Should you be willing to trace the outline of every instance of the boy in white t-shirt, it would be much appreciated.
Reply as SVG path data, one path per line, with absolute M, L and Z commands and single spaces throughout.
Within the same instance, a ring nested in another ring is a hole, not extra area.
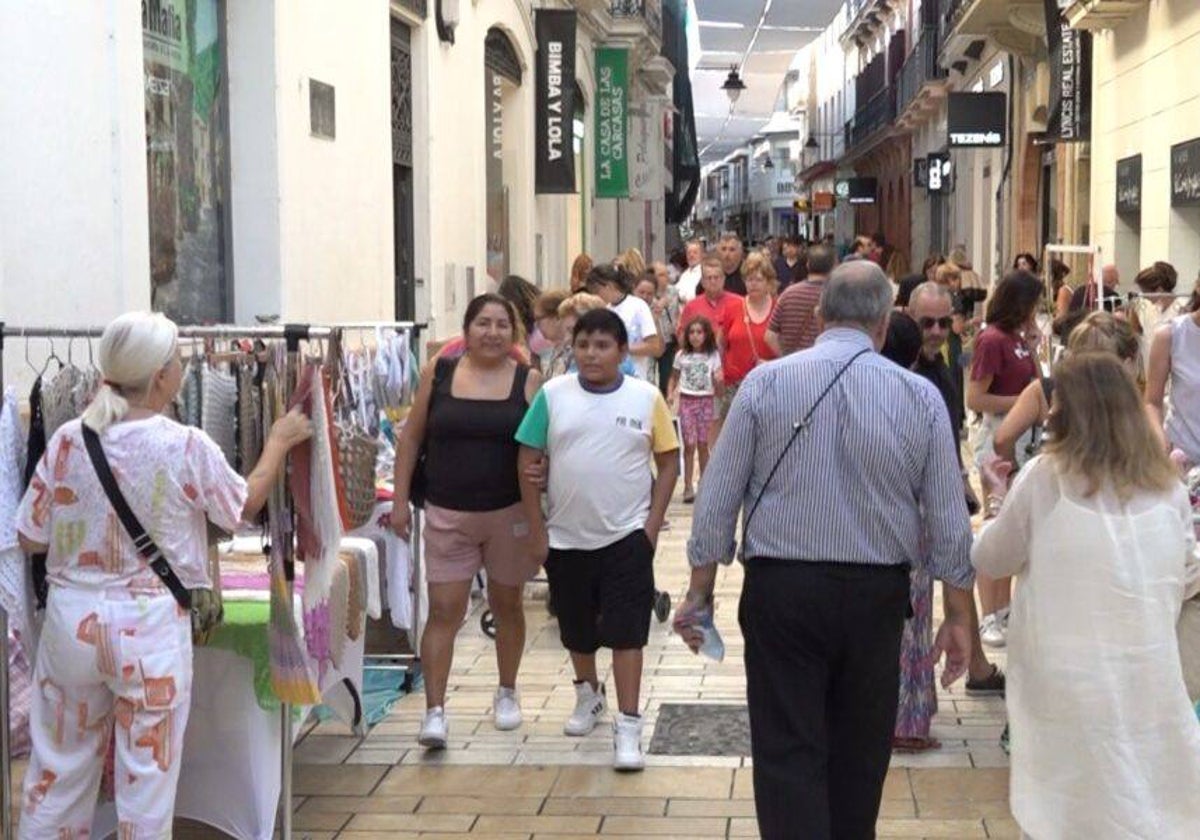
M 550 380 L 536 396 L 515 436 L 522 445 L 520 460 L 524 502 L 537 555 L 546 558 L 545 566 L 564 647 L 570 652 L 576 678 L 577 707 L 563 729 L 568 736 L 588 735 L 605 709 L 605 691 L 597 676 L 595 652 L 601 647 L 611 647 L 619 710 L 614 722 L 614 767 L 623 770 L 639 770 L 645 765 L 641 747 L 640 687 L 643 649 L 647 642 L 654 593 L 653 558 L 658 536 L 678 475 L 678 442 L 666 402 L 654 385 L 620 373 L 620 363 L 628 348 L 628 334 L 620 317 L 610 310 L 595 310 L 580 317 L 573 332 L 573 352 L 580 373 Z M 527 468 L 544 454 L 549 455 L 548 520 L 541 511 L 539 490 L 527 479 Z

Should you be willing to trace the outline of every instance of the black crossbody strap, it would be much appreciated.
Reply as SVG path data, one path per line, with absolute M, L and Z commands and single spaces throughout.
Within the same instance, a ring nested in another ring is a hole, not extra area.
M 182 609 L 190 611 L 192 603 L 191 593 L 180 580 L 156 544 L 143 527 L 130 507 L 118 485 L 107 460 L 98 434 L 88 426 L 82 425 L 82 434 L 90 459 L 108 499 L 139 554 L 166 586 Z
M 847 361 L 828 384 L 815 401 L 802 420 L 794 423 L 792 433 L 771 470 L 743 523 L 742 530 L 743 537 L 742 541 L 743 551 L 751 522 L 765 494 L 788 452 L 801 432 L 807 429 L 815 412 L 833 388 L 855 361 L 862 356 L 873 351 L 869 349 L 862 349 Z

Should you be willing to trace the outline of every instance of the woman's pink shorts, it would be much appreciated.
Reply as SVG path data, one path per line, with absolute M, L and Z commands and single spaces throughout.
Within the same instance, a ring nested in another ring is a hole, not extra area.
M 423 532 L 425 544 L 426 578 L 429 583 L 457 583 L 470 580 L 482 569 L 486 569 L 488 579 L 502 585 L 519 586 L 530 580 L 537 573 L 538 565 L 530 556 L 529 525 L 520 504 L 494 511 L 476 512 L 451 510 L 427 504 Z

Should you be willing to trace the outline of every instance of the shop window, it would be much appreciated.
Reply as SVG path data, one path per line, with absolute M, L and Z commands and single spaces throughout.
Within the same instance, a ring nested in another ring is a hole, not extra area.
M 223 3 L 219 0 L 164 0 L 160 3 L 142 5 L 150 252 L 151 298 L 153 307 L 183 324 L 229 320 L 228 213 L 228 146 Z

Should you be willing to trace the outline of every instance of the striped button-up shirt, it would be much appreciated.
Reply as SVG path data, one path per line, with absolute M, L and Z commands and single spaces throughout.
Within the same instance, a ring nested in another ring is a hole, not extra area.
M 973 581 L 970 554 L 972 535 L 962 480 L 945 405 L 937 390 L 927 381 L 872 352 L 859 357 L 831 389 L 785 456 L 765 492 L 764 485 L 795 429 L 839 371 L 859 351 L 872 348 L 870 336 L 856 329 L 836 328 L 822 334 L 813 348 L 754 369 L 741 384 L 705 475 L 696 506 L 688 556 L 692 567 L 731 561 L 735 553 L 735 534 L 739 510 L 749 511 L 763 494 L 744 539 L 746 557 L 883 565 L 924 563 L 935 577 L 966 589 Z

